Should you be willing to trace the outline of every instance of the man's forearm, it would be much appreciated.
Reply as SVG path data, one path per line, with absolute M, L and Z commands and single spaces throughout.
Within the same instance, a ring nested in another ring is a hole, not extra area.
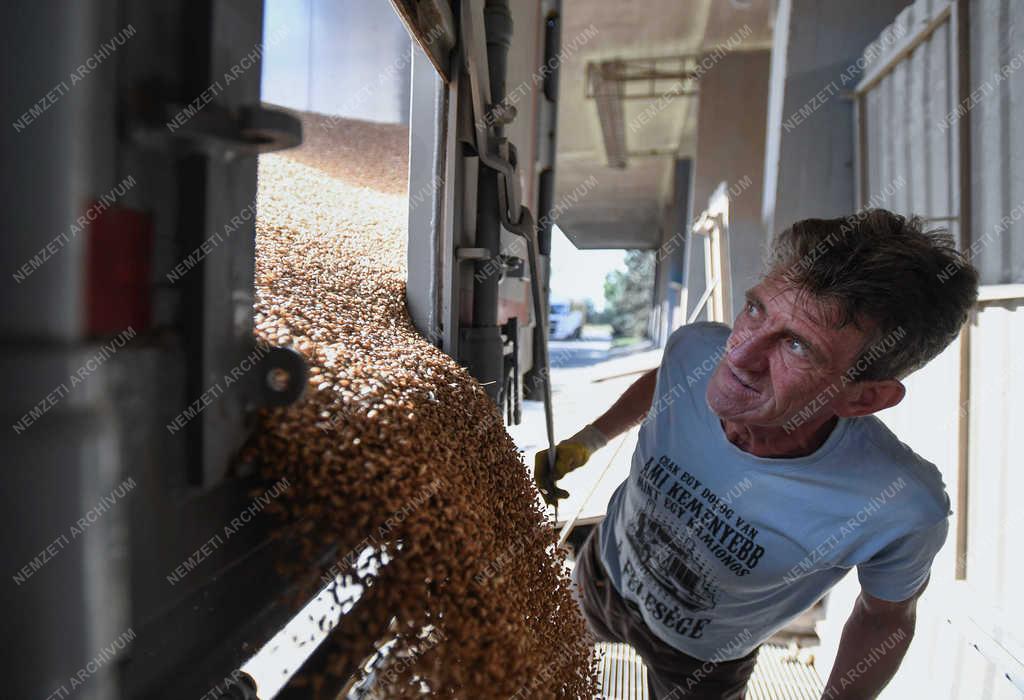
M 617 401 L 603 414 L 593 422 L 594 426 L 610 440 L 642 421 L 652 404 L 656 384 L 657 370 L 653 369 L 643 375 L 629 387 Z
M 915 619 L 913 615 L 897 617 L 877 617 L 866 614 L 858 601 L 854 611 L 844 627 L 836 659 L 827 684 L 821 695 L 822 700 L 869 700 L 876 697 L 895 674 L 908 648 L 914 633 Z

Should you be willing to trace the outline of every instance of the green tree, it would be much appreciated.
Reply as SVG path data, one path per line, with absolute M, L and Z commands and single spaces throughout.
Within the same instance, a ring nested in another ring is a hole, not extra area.
M 604 324 L 608 323 L 607 316 L 607 310 L 603 308 L 600 312 L 596 310 L 592 299 L 588 298 L 585 300 L 586 308 L 586 319 L 588 324 Z
M 611 324 L 614 337 L 646 335 L 654 286 L 654 256 L 652 251 L 642 250 L 627 250 L 625 257 L 625 270 L 615 270 L 607 274 L 604 285 L 604 292 L 606 304 L 607 322 Z

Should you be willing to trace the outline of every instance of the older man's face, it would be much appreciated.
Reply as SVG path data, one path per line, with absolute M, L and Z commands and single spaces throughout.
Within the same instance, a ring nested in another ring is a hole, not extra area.
M 707 397 L 709 405 L 719 417 L 742 424 L 762 426 L 783 426 L 820 395 L 838 395 L 843 388 L 842 375 L 856 360 L 867 340 L 867 331 L 850 324 L 841 329 L 830 328 L 824 309 L 820 308 L 805 293 L 799 298 L 805 303 L 799 307 L 797 291 L 782 280 L 767 279 L 748 291 L 746 307 L 737 319 L 726 345 L 727 351 L 709 382 Z M 816 415 L 832 416 L 826 407 Z

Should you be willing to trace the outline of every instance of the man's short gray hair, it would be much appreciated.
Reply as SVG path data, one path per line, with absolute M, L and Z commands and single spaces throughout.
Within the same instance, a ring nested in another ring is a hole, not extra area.
M 871 353 L 871 363 L 857 363 L 857 380 L 902 378 L 928 363 L 955 339 L 977 299 L 979 277 L 975 268 L 957 248 L 954 238 L 946 231 L 924 231 L 920 217 L 907 218 L 883 209 L 868 209 L 840 219 L 806 219 L 795 223 L 775 237 L 766 260 L 766 277 L 787 281 L 819 304 L 831 317 L 838 328 L 852 322 L 859 328 L 865 320 L 875 329 L 858 360 Z M 894 335 L 901 339 L 880 356 L 870 346 Z

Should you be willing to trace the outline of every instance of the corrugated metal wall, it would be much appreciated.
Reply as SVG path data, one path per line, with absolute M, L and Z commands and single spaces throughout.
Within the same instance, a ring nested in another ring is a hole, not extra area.
M 969 111 L 972 154 L 971 164 L 973 240 L 990 240 L 976 257 L 975 264 L 979 266 L 984 284 L 1024 283 L 1024 133 L 1020 128 L 1024 121 L 1024 3 L 1019 0 L 973 0 L 970 5 L 970 86 L 978 101 Z M 1011 217 L 1005 229 L 1001 224 L 1005 216 Z
M 907 381 L 907 400 L 881 416 L 906 443 L 942 469 L 955 510 L 948 543 L 935 562 L 930 587 L 921 604 L 916 638 L 899 674 L 881 697 L 980 698 L 1001 700 L 1021 697 L 1024 644 L 1024 604 L 1017 595 L 1024 584 L 1021 545 L 1015 535 L 1024 527 L 1022 460 L 1024 412 L 1024 366 L 1019 350 L 1024 344 L 1024 315 L 1019 301 L 982 305 L 970 326 L 970 363 L 962 366 L 960 341 Z M 864 78 L 857 90 L 858 204 L 885 207 L 901 213 L 922 215 L 934 226 L 947 226 L 971 251 L 972 261 L 981 270 L 983 284 L 995 285 L 1024 282 L 1024 137 L 1011 127 L 1024 122 L 1024 3 L 1019 0 L 973 0 L 967 4 L 969 68 L 961 85 L 958 36 L 964 17 L 954 2 L 919 0 L 900 13 L 892 28 L 904 35 L 881 52 L 866 48 Z M 846 580 L 829 601 L 829 618 L 822 628 L 825 659 L 832 655 L 857 588 L 855 580 Z M 966 517 L 965 580 L 956 580 L 957 550 L 956 522 Z M 968 411 L 966 479 L 958 473 L 960 442 L 958 430 L 963 408 Z M 968 394 L 961 397 L 961 366 L 968 375 Z M 963 207 L 969 212 L 970 227 L 962 227 L 959 218 Z M 970 139 L 961 150 L 960 136 Z
M 955 39 L 949 12 L 944 20 L 937 20 L 931 34 L 891 70 L 872 76 L 898 54 L 917 28 L 928 25 L 950 3 L 937 0 L 922 0 L 906 8 L 886 32 L 901 39 L 878 42 L 879 52 L 869 47 L 865 52 L 864 80 L 858 100 L 858 206 L 880 206 L 905 214 L 919 214 L 959 234 L 958 222 L 949 220 L 959 214 L 957 181 L 957 130 L 944 122 L 956 105 Z
M 1011 126 L 1024 121 L 1024 3 L 1017 0 L 975 0 L 969 3 L 969 80 L 958 94 L 955 4 L 944 0 L 919 0 L 901 13 L 892 27 L 903 39 L 886 43 L 883 51 L 866 50 L 864 56 L 868 88 L 859 98 L 859 205 L 863 205 L 889 185 L 906 180 L 893 194 L 870 201 L 903 213 L 919 213 L 943 224 L 946 217 L 958 217 L 959 167 L 958 134 L 961 122 L 969 123 L 971 220 L 970 237 L 974 264 L 981 270 L 983 284 L 1024 283 L 1024 134 Z M 932 22 L 931 34 L 903 57 L 909 38 Z M 872 81 L 870 74 L 896 58 L 896 65 Z M 950 221 L 949 227 L 959 234 L 959 221 Z M 952 10 L 942 19 L 945 8 Z

